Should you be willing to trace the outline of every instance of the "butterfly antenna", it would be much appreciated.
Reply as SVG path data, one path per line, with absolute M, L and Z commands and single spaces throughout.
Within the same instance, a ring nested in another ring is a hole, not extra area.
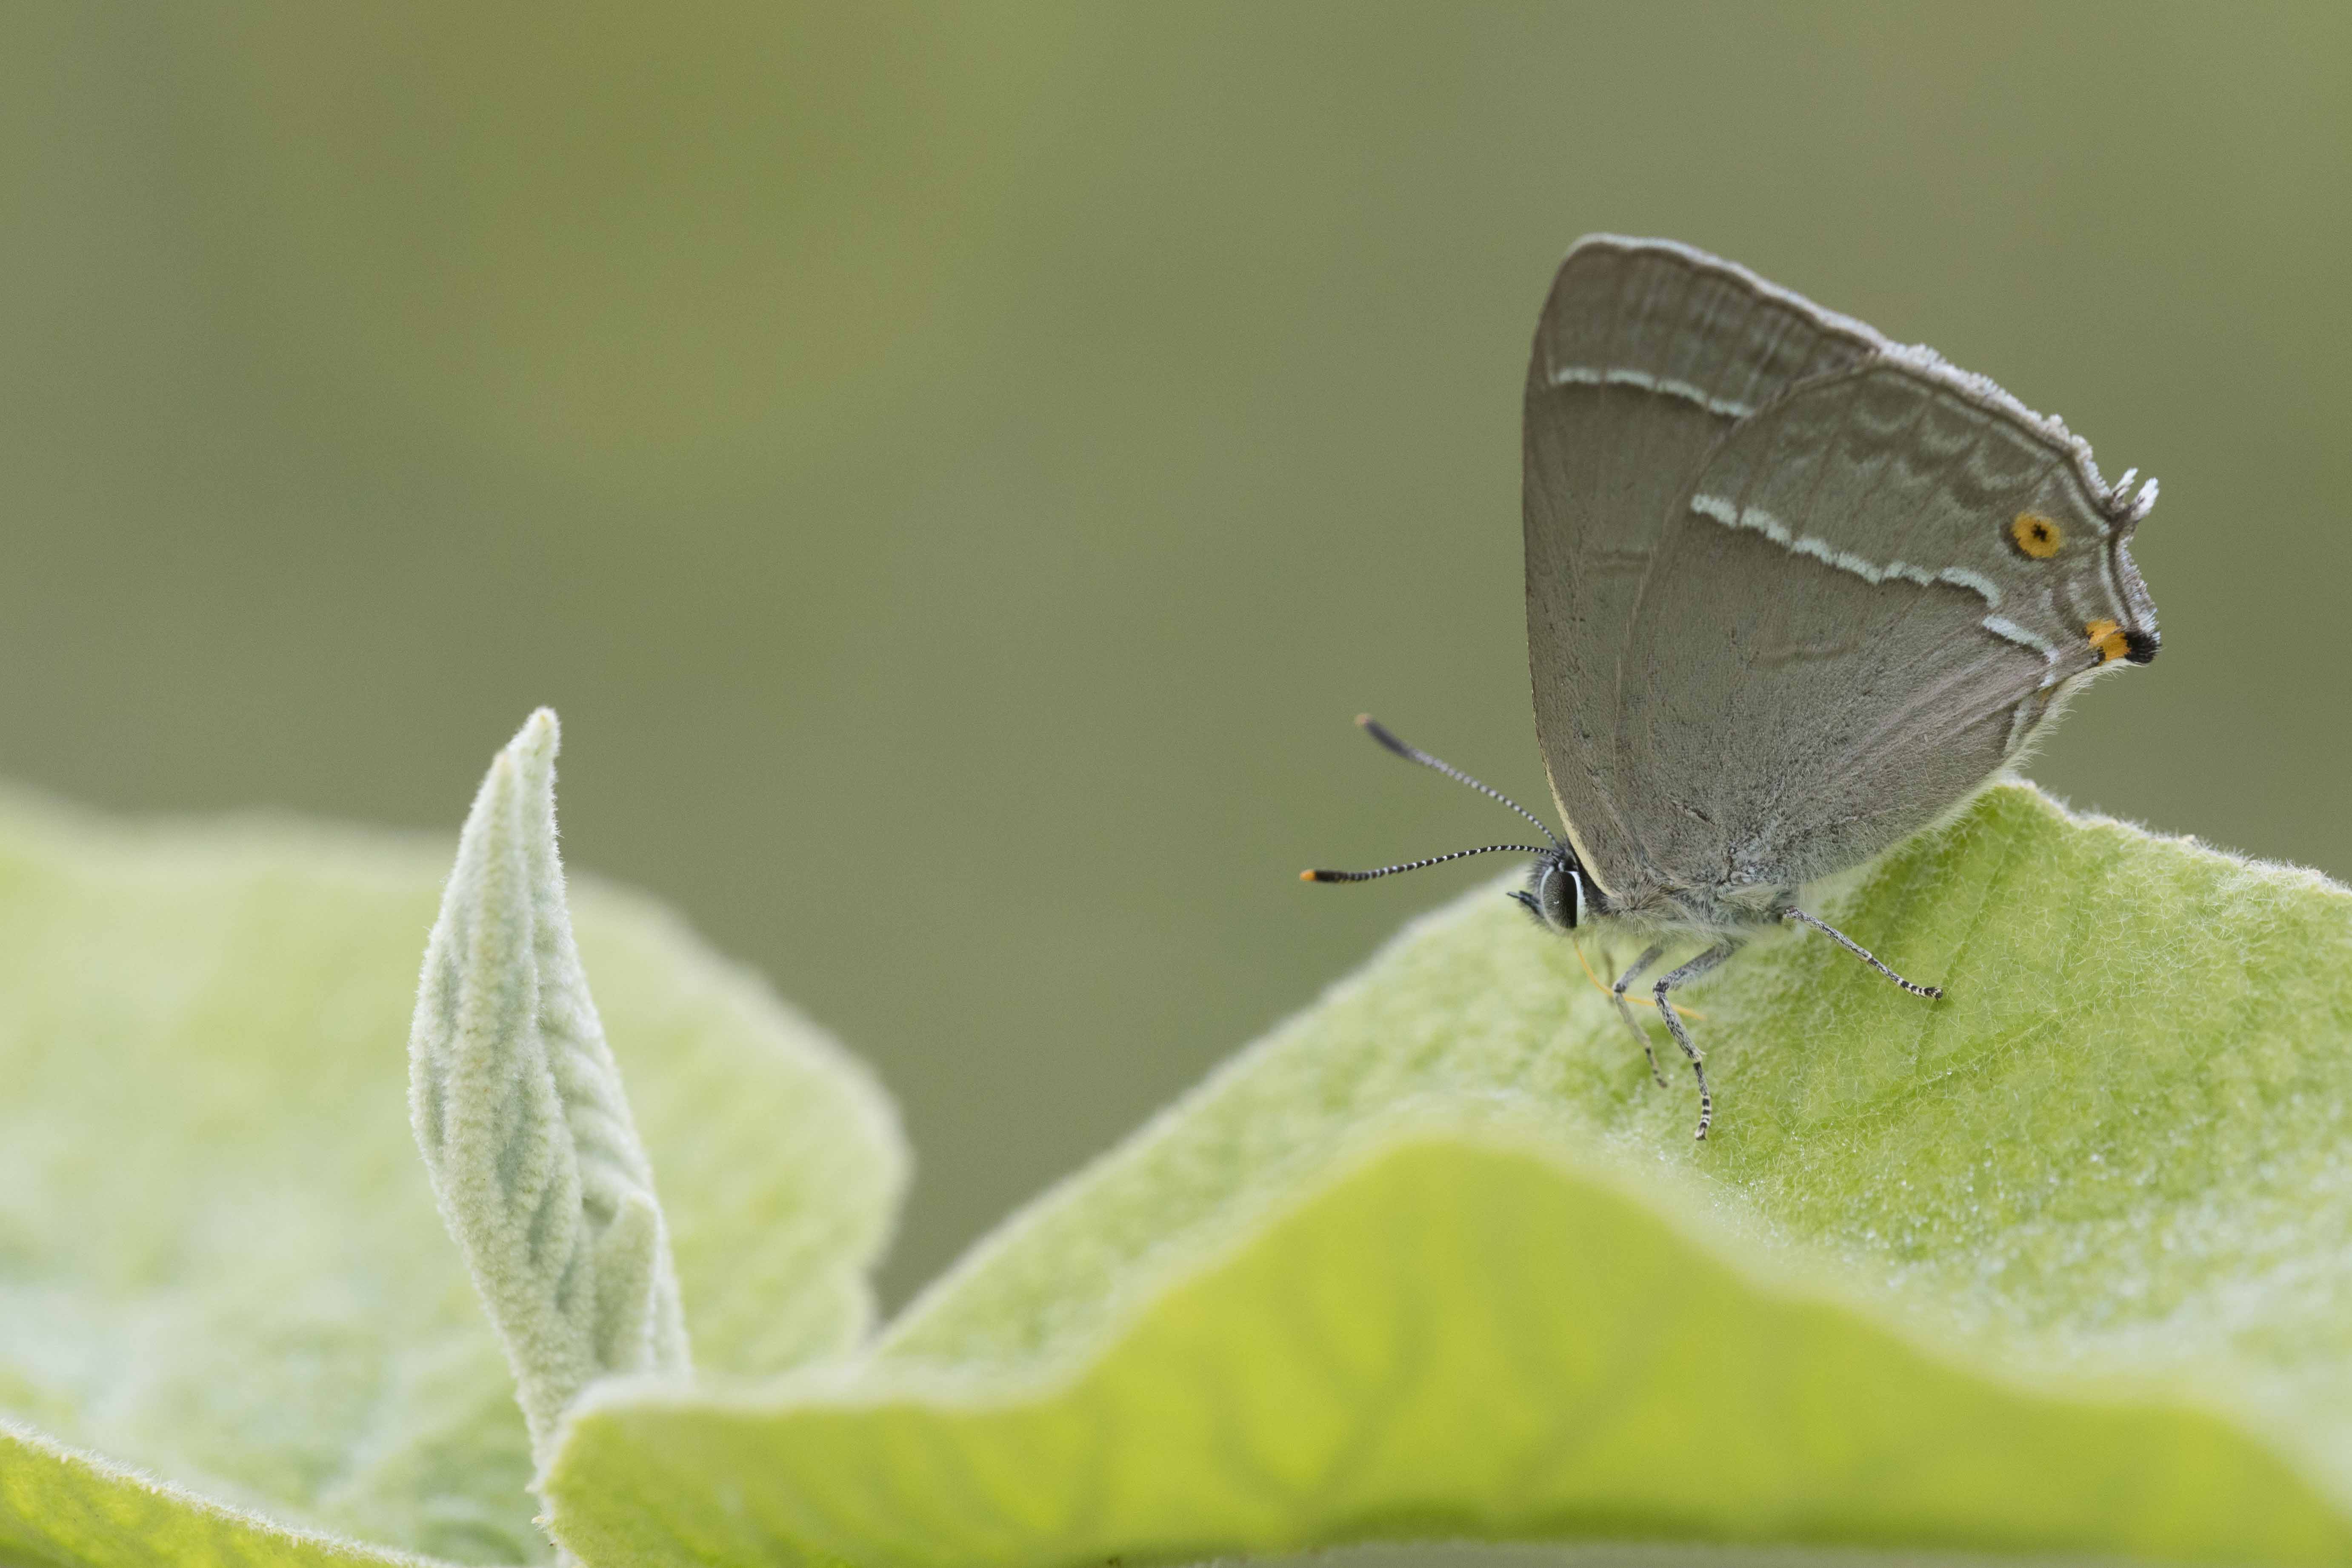
M 1369 714 L 1360 714 L 1355 721 L 1382 746 L 1400 756 L 1440 773 L 1502 804 L 1538 827 L 1555 850 L 1566 847 L 1541 818 L 1498 791 L 1462 771 L 1402 740 Z
M 1300 873 L 1300 880 L 1313 882 L 1348 882 L 1367 880 L 1448 862 L 1467 857 L 1502 851 L 1516 851 L 1541 856 L 1548 852 L 1543 847 L 1517 844 L 1499 844 L 1458 851 L 1412 862 L 1364 870 L 1308 869 Z

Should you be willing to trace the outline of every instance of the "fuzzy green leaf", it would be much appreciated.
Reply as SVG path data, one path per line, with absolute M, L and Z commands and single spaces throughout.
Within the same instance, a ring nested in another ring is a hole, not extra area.
M 653 1175 L 593 1000 L 571 926 L 556 840 L 553 763 L 560 743 L 554 712 L 541 709 L 493 763 L 470 813 L 426 949 L 411 1037 L 411 1120 L 446 1225 L 466 1260 L 507 1353 L 535 1450 L 541 1453 L 565 1405 L 595 1376 L 643 1370 L 686 1377 L 690 1363 L 678 1287 Z
M 406 1121 L 407 1039 L 421 947 L 451 861 L 447 843 L 264 822 L 129 827 L 16 799 L 0 799 L 0 1562 L 66 1565 L 257 1564 L 541 1559 L 526 1430 L 497 1341 L 441 1221 Z M 844 1352 L 865 1334 L 872 1312 L 865 1269 L 881 1245 L 904 1175 L 892 1112 L 864 1073 L 746 973 L 712 957 L 674 918 L 642 900 L 575 881 L 571 890 L 579 946 L 660 1188 L 696 1353 L 706 1370 L 756 1377 Z
M 2352 1177 L 2345 1137 L 2352 1074 L 2352 894 L 2320 879 L 2065 815 L 2027 786 L 2005 786 L 1822 899 L 1819 911 L 1948 997 L 1932 1005 L 1902 994 L 1811 932 L 1759 946 L 1695 991 L 1720 1109 L 1712 1142 L 1695 1146 L 1687 1078 L 1662 1092 L 1571 952 L 1488 889 L 1409 930 L 1368 970 L 1003 1230 L 906 1317 L 867 1362 L 726 1395 L 605 1384 L 576 1406 L 549 1483 L 559 1539 L 596 1563 L 1073 1564 L 1292 1549 L 1383 1536 L 1863 1545 L 2310 1563 L 2352 1559 Z

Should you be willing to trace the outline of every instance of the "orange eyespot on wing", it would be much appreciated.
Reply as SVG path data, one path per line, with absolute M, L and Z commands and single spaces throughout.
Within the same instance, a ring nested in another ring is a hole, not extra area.
M 2012 543 L 2022 554 L 2033 559 L 2047 559 L 2055 554 L 2063 542 L 2064 531 L 2056 521 L 2037 512 L 2024 511 L 2016 515 L 2007 530 Z
M 2126 657 L 2129 650 L 2128 642 L 2117 622 L 2107 618 L 2099 618 L 2087 623 L 2084 630 L 2094 647 L 2100 653 L 2102 664 Z

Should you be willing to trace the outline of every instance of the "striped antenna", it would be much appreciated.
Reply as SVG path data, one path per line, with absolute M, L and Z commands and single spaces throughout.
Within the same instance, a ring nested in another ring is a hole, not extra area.
M 1502 851 L 1515 851 L 1541 856 L 1551 852 L 1541 847 L 1518 844 L 1498 844 L 1454 852 L 1412 862 L 1360 871 L 1324 869 L 1310 869 L 1300 872 L 1300 880 L 1313 882 L 1348 882 L 1366 880 L 1433 866 L 1472 856 Z
M 1505 795 L 1460 770 L 1407 742 L 1392 733 L 1370 714 L 1360 714 L 1355 721 L 1386 749 L 1408 760 L 1432 769 L 1499 802 L 1538 827 L 1555 850 L 1566 847 L 1544 821 Z M 1480 853 L 1486 851 L 1466 851 L 1463 853 Z

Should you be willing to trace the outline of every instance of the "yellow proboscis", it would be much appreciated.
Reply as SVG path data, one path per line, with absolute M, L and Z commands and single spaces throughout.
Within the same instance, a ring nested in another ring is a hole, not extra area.
M 1601 980 L 1581 950 L 1580 943 L 1571 937 L 1571 946 L 1591 983 L 1604 994 L 1614 994 L 1612 988 Z M 1686 1005 L 1678 1005 L 1675 1011 L 1683 1016 L 1704 1021 L 1708 1016 Z M 1644 1005 L 1657 1006 L 1653 997 L 1629 994 L 1626 999 Z

